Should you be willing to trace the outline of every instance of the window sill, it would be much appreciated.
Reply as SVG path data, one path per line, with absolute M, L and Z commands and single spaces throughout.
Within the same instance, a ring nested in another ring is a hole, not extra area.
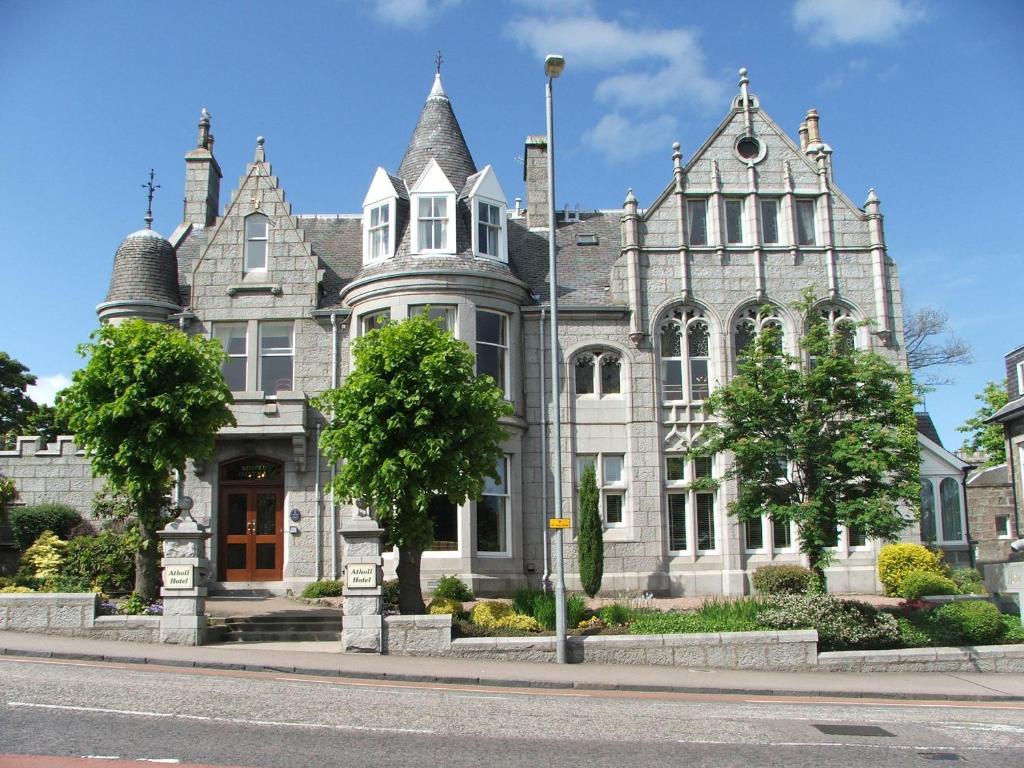
M 283 290 L 280 284 L 259 282 L 245 282 L 247 283 L 229 285 L 226 290 L 227 295 L 234 296 L 240 293 L 268 293 L 275 296 L 279 296 L 283 294 Z

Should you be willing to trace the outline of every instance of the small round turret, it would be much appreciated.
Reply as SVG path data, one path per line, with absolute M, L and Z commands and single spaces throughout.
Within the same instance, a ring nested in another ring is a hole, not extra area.
M 112 322 L 131 317 L 139 317 L 152 321 L 167 321 L 168 315 L 181 310 L 176 257 L 174 249 L 168 241 L 152 229 L 145 228 L 128 235 L 117 249 L 109 289 L 105 300 L 96 310 L 101 322 Z

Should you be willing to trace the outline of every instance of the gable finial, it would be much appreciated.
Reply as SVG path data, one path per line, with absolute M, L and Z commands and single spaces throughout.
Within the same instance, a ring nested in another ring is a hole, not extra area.
M 147 183 L 140 185 L 148 190 L 148 205 L 146 215 L 144 219 L 146 223 L 146 228 L 151 230 L 153 221 L 152 206 L 155 190 L 160 188 L 160 185 L 154 185 L 155 170 L 151 168 L 149 175 L 149 179 Z
M 436 74 L 440 75 L 442 64 L 444 63 L 444 59 L 442 53 L 439 48 L 435 57 Z
M 749 81 L 747 68 L 744 67 L 739 69 L 739 86 L 741 91 L 742 105 L 744 116 L 745 129 L 748 136 L 752 135 L 752 123 L 750 110 Z

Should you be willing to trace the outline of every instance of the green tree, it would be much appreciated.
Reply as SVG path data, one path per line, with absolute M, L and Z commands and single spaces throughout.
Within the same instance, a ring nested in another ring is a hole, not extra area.
M 972 417 L 968 418 L 963 424 L 957 427 L 957 431 L 967 434 L 962 445 L 963 450 L 982 452 L 987 456 L 985 466 L 994 466 L 1006 462 L 1003 424 L 985 423 L 996 412 L 1008 403 L 1008 394 L 1005 384 L 988 381 L 982 392 L 975 395 L 975 399 L 982 404 Z
M 59 416 L 55 407 L 45 404 L 40 404 L 35 412 L 27 419 L 27 426 L 28 434 L 37 435 L 43 438 L 44 442 L 54 442 L 59 435 L 68 435 L 72 433 L 67 420 Z
M 188 335 L 172 327 L 131 319 L 117 325 L 105 325 L 91 335 L 92 342 L 80 345 L 78 354 L 88 358 L 86 365 L 73 373 L 73 383 L 60 394 L 56 403 L 58 417 L 66 420 L 79 445 L 87 451 L 94 475 L 105 477 L 111 490 L 129 499 L 138 516 L 140 547 L 136 559 L 136 592 L 146 601 L 156 597 L 157 573 L 157 530 L 175 472 L 183 470 L 188 458 L 204 459 L 212 455 L 216 431 L 235 422 L 230 410 L 231 395 L 220 371 L 223 354 L 218 342 Z
M 388 324 L 358 339 L 354 346 L 355 369 L 341 387 L 327 391 L 313 402 L 329 419 L 319 443 L 328 460 L 342 464 L 329 489 L 340 502 L 356 499 L 371 506 L 386 535 L 386 543 L 398 547 L 399 606 L 402 613 L 423 613 L 424 607 L 420 583 L 421 555 L 432 544 L 433 528 L 427 510 L 432 498 L 441 495 L 456 503 L 481 497 L 485 475 L 497 480 L 496 467 L 505 433 L 498 420 L 513 411 L 491 378 L 475 374 L 475 358 L 465 343 L 459 342 L 426 317 L 416 316 L 401 322 Z
M 37 411 L 37 405 L 27 396 L 27 387 L 36 383 L 36 377 L 30 373 L 28 368 L 5 352 L 0 350 L 0 448 L 5 447 L 13 436 L 25 433 L 29 418 Z
M 581 477 L 579 488 L 579 528 L 577 540 L 577 547 L 579 562 L 579 573 L 583 591 L 590 597 L 594 597 L 600 589 L 603 573 L 603 532 L 600 511 L 600 495 L 597 487 L 595 465 L 588 462 Z
M 700 453 L 731 451 L 736 459 L 725 476 L 739 478 L 739 494 L 729 511 L 745 521 L 759 521 L 762 515 L 797 524 L 801 548 L 824 587 L 824 571 L 840 524 L 871 537 L 893 541 L 911 521 L 902 510 L 919 507 L 919 466 L 913 389 L 909 375 L 878 355 L 854 350 L 846 333 L 834 333 L 813 311 L 813 299 L 809 294 L 797 305 L 804 317 L 806 331 L 800 345 L 806 361 L 781 353 L 777 330 L 766 328 L 740 359 L 737 374 L 728 385 L 715 390 L 706 404 L 706 411 L 720 419 L 702 430 Z

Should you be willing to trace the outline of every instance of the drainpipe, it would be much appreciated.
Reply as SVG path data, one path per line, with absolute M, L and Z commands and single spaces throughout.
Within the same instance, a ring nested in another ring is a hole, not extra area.
M 545 327 L 546 309 L 541 309 L 539 333 L 541 405 L 542 445 L 543 461 L 541 474 L 542 478 L 542 519 L 543 569 L 542 585 L 545 591 L 551 591 L 551 578 L 549 559 L 548 528 L 548 487 L 546 474 L 548 463 L 547 397 L 545 371 Z
M 968 475 L 972 467 L 969 466 L 963 469 L 961 484 L 963 495 L 965 535 L 968 545 L 969 568 L 975 568 L 974 542 L 972 540 L 970 529 L 969 512 L 970 508 L 968 503 L 967 484 Z
M 316 580 L 320 580 L 322 576 L 322 504 L 320 478 L 321 458 L 319 447 L 320 425 L 319 420 L 316 425 L 316 429 L 315 433 L 316 437 L 315 454 L 316 459 L 315 476 L 315 496 L 316 500 L 315 533 L 316 542 L 315 553 L 315 570 Z
M 338 529 L 337 508 L 332 495 L 330 500 L 331 520 L 331 578 L 337 580 L 339 571 L 338 554 Z M 332 341 L 331 364 L 331 389 L 336 388 L 338 384 L 338 338 L 337 315 L 333 311 L 331 315 Z M 331 483 L 333 484 L 336 472 L 336 465 L 332 463 L 329 470 Z

